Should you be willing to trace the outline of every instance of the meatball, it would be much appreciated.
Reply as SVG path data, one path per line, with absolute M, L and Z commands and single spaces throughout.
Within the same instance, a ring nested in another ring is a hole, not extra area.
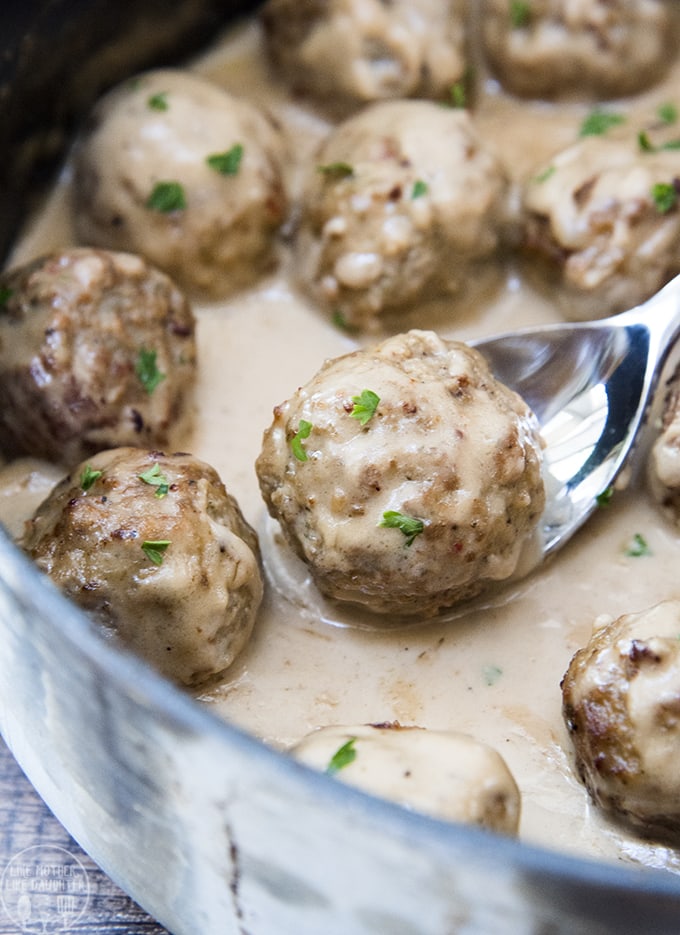
M 334 112 L 346 112 L 361 103 L 387 98 L 420 97 L 443 98 L 453 85 L 464 79 L 466 71 L 466 26 L 463 0 L 396 0 L 388 4 L 375 0 L 315 0 L 301 4 L 295 0 L 269 0 L 262 13 L 266 50 L 275 69 L 296 93 L 312 97 Z
M 662 148 L 643 150 L 634 138 L 622 140 L 588 136 L 555 156 L 549 165 L 543 168 L 527 183 L 524 194 L 523 247 L 533 261 L 537 256 L 546 262 L 549 280 L 558 280 L 560 288 L 555 295 L 568 318 L 598 318 L 624 310 L 647 299 L 680 270 L 680 211 L 678 205 L 680 151 Z
M 482 0 L 482 38 L 486 58 L 506 89 L 520 95 L 538 97 L 562 96 L 573 92 L 603 97 L 628 95 L 649 86 L 662 75 L 676 47 L 677 40 L 670 5 L 663 0 L 533 0 L 529 3 L 514 4 L 506 0 Z
M 168 277 L 135 255 L 85 248 L 61 250 L 0 275 L 0 448 L 7 457 L 27 454 L 71 464 L 101 449 L 120 445 L 165 446 L 178 433 L 180 416 L 186 411 L 196 372 L 195 319 L 186 298 Z
M 640 613 L 625 615 L 597 631 L 586 646 L 575 654 L 562 683 L 564 716 L 574 747 L 579 774 L 597 804 L 640 831 L 659 836 L 677 836 L 680 831 L 680 775 L 677 768 L 680 756 L 680 601 L 666 601 Z
M 675 369 L 667 384 L 661 423 L 661 430 L 652 447 L 648 464 L 648 475 L 652 494 L 669 518 L 680 526 L 680 364 Z
M 261 490 L 271 515 L 278 520 L 291 547 L 308 565 L 316 585 L 326 596 L 362 605 L 381 614 L 427 616 L 480 592 L 486 582 L 507 578 L 515 571 L 522 548 L 533 532 L 544 506 L 540 441 L 534 417 L 520 397 L 494 379 L 480 353 L 462 344 L 444 341 L 432 332 L 413 331 L 390 338 L 374 348 L 361 350 L 326 362 L 317 375 L 274 411 L 274 422 L 264 435 L 262 450 L 256 464 Z
M 346 324 L 357 328 L 374 327 L 380 315 L 405 308 L 431 296 L 460 292 L 475 262 L 495 252 L 505 213 L 507 180 L 496 158 L 485 149 L 466 111 L 443 107 L 428 101 L 392 101 L 372 105 L 336 128 L 327 138 L 307 174 L 296 252 L 296 273 L 302 285 L 320 305 L 342 316 Z
M 321 769 L 365 791 L 438 818 L 477 825 L 510 835 L 517 834 L 520 812 L 520 794 L 514 779 L 503 759 L 495 750 L 463 733 L 439 731 L 413 727 L 406 728 L 394 724 L 325 727 L 314 731 L 301 740 L 291 751 L 295 758 L 314 768 Z
M 228 494 L 214 469 L 189 455 L 121 448 L 101 453 L 77 466 L 50 494 L 26 525 L 22 546 L 55 584 L 106 629 L 163 673 L 181 684 L 194 685 L 227 669 L 248 640 L 263 593 L 257 537 L 243 517 L 234 498 Z
M 274 234 L 284 218 L 286 203 L 281 167 L 283 149 L 280 135 L 266 116 L 253 105 L 236 98 L 199 77 L 181 71 L 159 70 L 129 81 L 108 94 L 97 105 L 74 155 L 74 220 L 78 235 L 85 243 L 138 252 L 173 276 L 191 294 L 209 298 L 221 297 L 252 283 L 274 260 Z

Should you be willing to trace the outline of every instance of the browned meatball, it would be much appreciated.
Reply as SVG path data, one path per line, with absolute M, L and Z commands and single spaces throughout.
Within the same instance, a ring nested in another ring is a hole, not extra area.
M 680 270 L 680 213 L 677 187 L 680 174 L 680 150 L 659 148 L 642 149 L 634 133 L 627 132 L 624 139 L 589 136 L 557 154 L 530 179 L 524 188 L 524 248 L 530 257 L 529 275 L 547 272 L 534 261 L 541 257 L 546 265 L 551 292 L 569 319 L 598 318 L 624 310 L 647 299 Z M 554 289 L 555 280 L 561 287 Z
M 677 525 L 680 525 L 680 364 L 675 369 L 667 384 L 662 416 L 661 430 L 652 447 L 648 463 L 648 476 L 652 493 L 657 502 L 661 505 L 668 518 Z
M 464 0 L 393 0 L 389 4 L 378 0 L 317 0 L 301 3 L 296 0 L 269 0 L 262 12 L 266 49 L 276 69 L 294 91 L 314 98 L 332 111 L 348 110 L 364 102 L 388 98 L 419 97 L 446 98 L 451 87 L 465 77 L 467 64 L 465 8 Z
M 253 104 L 233 96 L 212 83 L 185 71 L 166 69 L 147 73 L 109 92 L 94 109 L 87 130 L 76 149 L 73 185 L 76 229 L 82 242 L 139 253 L 172 276 L 191 294 L 212 298 L 221 297 L 250 284 L 274 264 L 275 234 L 286 213 L 287 204 L 282 175 L 283 141 L 270 119 Z
M 225 670 L 247 642 L 261 600 L 263 588 L 256 535 L 244 519 L 234 498 L 230 496 L 213 468 L 187 454 L 173 454 L 129 448 L 122 448 L 101 453 L 74 468 L 45 500 L 28 523 L 22 546 L 64 593 L 91 614 L 95 620 L 166 675 L 182 684 L 193 685 Z
M 646 87 L 662 75 L 676 47 L 678 33 L 673 32 L 672 3 L 662 0 L 534 0 L 515 4 L 507 0 L 482 0 L 482 33 L 486 56 L 505 87 L 516 93 L 533 97 L 557 96 L 576 91 L 603 96 L 624 96 Z
M 331 598 L 352 602 L 380 614 L 429 616 L 479 592 L 491 582 L 509 578 L 515 570 L 524 546 L 536 527 L 545 502 L 541 470 L 541 446 L 535 418 L 521 398 L 494 378 L 480 354 L 462 343 L 442 340 L 435 333 L 413 330 L 366 349 L 331 360 L 303 387 L 276 409 L 256 466 L 261 489 L 271 515 L 279 520 L 288 543 L 307 564 L 318 589 Z
M 169 278 L 134 255 L 83 248 L 58 251 L 0 276 L 0 447 L 6 456 L 27 454 L 72 464 L 98 450 L 119 445 L 166 446 L 172 441 L 195 379 L 196 359 L 193 313 L 186 299 Z
M 294 757 L 312 767 L 323 770 L 370 793 L 444 820 L 457 821 L 489 828 L 500 833 L 515 835 L 518 830 L 521 806 L 520 794 L 514 779 L 501 755 L 479 740 L 462 733 L 388 724 L 373 725 L 331 726 L 320 728 L 303 737 L 290 751 Z
M 483 143 L 467 111 L 443 107 L 429 101 L 391 101 L 374 104 L 339 125 L 326 139 L 306 176 L 301 220 L 296 245 L 296 274 L 304 289 L 323 307 L 342 316 L 348 326 L 373 329 L 384 314 L 403 310 L 436 295 L 457 295 L 479 275 L 481 262 L 495 254 L 506 219 L 507 178 L 499 162 Z
M 563 712 L 574 747 L 579 774 L 597 804 L 643 832 L 678 838 L 680 831 L 680 617 L 680 601 L 667 601 L 641 613 L 625 615 L 595 632 L 588 645 L 576 653 L 563 680 Z

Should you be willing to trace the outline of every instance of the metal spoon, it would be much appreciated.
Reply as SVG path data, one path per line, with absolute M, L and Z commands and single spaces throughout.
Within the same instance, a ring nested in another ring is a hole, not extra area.
M 624 465 L 645 422 L 664 361 L 680 329 L 680 275 L 649 300 L 625 313 L 598 321 L 540 326 L 470 342 L 485 356 L 496 377 L 519 393 L 537 415 L 546 444 L 545 465 L 547 504 L 542 520 L 542 553 L 545 558 L 566 543 L 597 507 L 597 497 L 610 487 Z

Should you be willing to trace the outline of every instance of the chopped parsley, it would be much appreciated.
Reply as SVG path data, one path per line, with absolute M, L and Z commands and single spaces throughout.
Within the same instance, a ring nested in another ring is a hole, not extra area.
M 540 172 L 534 179 L 535 182 L 540 184 L 546 182 L 556 172 L 556 168 L 554 165 L 550 165 Z
M 531 4 L 526 0 L 510 0 L 509 7 L 509 12 L 512 28 L 518 29 L 527 26 L 531 18 Z
M 167 92 L 160 92 L 150 96 L 147 101 L 148 107 L 151 109 L 161 112 L 169 110 L 169 105 L 167 99 Z
M 676 205 L 678 200 L 678 191 L 676 187 L 673 183 L 662 183 L 654 184 L 651 191 L 651 195 L 657 210 L 661 214 L 669 213 Z
M 80 485 L 83 491 L 88 491 L 102 475 L 104 471 L 93 469 L 88 463 L 80 474 Z
M 601 508 L 605 508 L 609 506 L 612 500 L 614 493 L 614 487 L 611 485 L 595 497 L 597 506 Z
M 330 179 L 341 179 L 349 177 L 354 174 L 354 168 L 349 164 L 343 161 L 333 162 L 333 163 L 318 165 L 316 170 Z
M 680 149 L 680 139 L 678 139 L 667 141 L 658 145 L 652 143 L 647 132 L 641 131 L 638 135 L 638 144 L 641 151 L 653 153 L 666 150 L 675 150 Z
M 625 551 L 625 555 L 629 557 L 638 557 L 649 556 L 653 554 L 645 538 L 639 533 L 635 533 L 629 545 Z
M 167 479 L 161 472 L 160 465 L 155 461 L 151 468 L 138 476 L 140 480 L 149 485 L 156 487 L 155 497 L 160 499 L 168 494 L 169 490 L 169 484 Z
M 417 179 L 414 183 L 411 194 L 411 199 L 416 199 L 425 195 L 429 191 L 429 187 L 426 182 L 421 179 Z
M 449 89 L 449 105 L 455 108 L 465 108 L 467 105 L 467 93 L 465 83 L 461 80 L 452 85 Z
M 237 174 L 239 170 L 244 151 L 244 146 L 240 143 L 236 143 L 227 151 L 210 155 L 206 159 L 206 164 L 219 173 L 226 176 L 232 176 Z
M 159 371 L 157 364 L 157 354 L 156 350 L 149 350 L 142 348 L 139 352 L 138 358 L 135 365 L 135 372 L 147 393 L 151 395 L 160 383 L 166 378 L 166 374 Z
M 389 510 L 383 513 L 383 517 L 381 521 L 378 525 L 382 527 L 399 529 L 406 538 L 406 547 L 410 547 L 413 543 L 416 537 L 424 531 L 424 523 L 419 519 L 401 513 L 397 511 Z
M 154 564 L 158 566 L 162 565 L 164 557 L 164 553 L 171 544 L 171 540 L 145 540 L 141 545 L 141 549 L 149 560 Z
M 678 121 L 678 107 L 673 103 L 671 102 L 661 103 L 657 109 L 657 116 L 664 124 L 671 125 Z
M 503 673 L 503 671 L 498 665 L 488 665 L 483 668 L 483 674 L 485 682 L 487 686 L 493 686 L 499 679 Z
M 298 431 L 291 440 L 290 444 L 292 452 L 297 460 L 304 462 L 308 460 L 307 454 L 302 444 L 303 440 L 308 438 L 312 429 L 312 423 L 305 420 L 300 420 Z
M 5 286 L 0 288 L 0 307 L 4 307 L 14 294 L 14 290 L 11 288 Z
M 348 322 L 343 312 L 339 309 L 335 309 L 332 314 L 332 322 L 334 326 L 343 331 L 350 333 L 357 331 L 357 327 Z
M 154 187 L 147 200 L 146 205 L 150 209 L 163 213 L 170 213 L 176 211 L 180 211 L 186 209 L 186 198 L 183 186 L 178 181 L 159 181 Z
M 581 137 L 596 135 L 602 135 L 612 128 L 624 123 L 626 118 L 622 115 L 617 113 L 596 109 L 586 116 L 581 125 L 579 133 Z
M 348 741 L 338 748 L 331 758 L 325 770 L 327 774 L 332 775 L 351 764 L 357 758 L 357 752 L 355 748 L 357 737 L 351 737 Z
M 350 416 L 356 418 L 363 427 L 369 422 L 374 415 L 381 398 L 374 392 L 368 389 L 364 389 L 360 395 L 352 397 L 352 401 L 354 405 Z

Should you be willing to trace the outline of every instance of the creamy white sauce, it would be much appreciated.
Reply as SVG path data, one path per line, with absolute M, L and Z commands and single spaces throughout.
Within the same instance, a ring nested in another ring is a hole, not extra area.
M 679 598 L 680 534 L 665 522 L 640 483 L 615 496 L 612 506 L 600 512 L 548 566 L 503 593 L 495 605 L 444 623 L 433 622 L 418 628 L 363 628 L 320 621 L 321 605 L 312 586 L 286 582 L 287 568 L 276 555 L 253 468 L 273 408 L 316 372 L 323 360 L 358 346 L 291 288 L 287 275 L 289 260 L 283 247 L 280 272 L 227 302 L 196 306 L 198 321 L 199 380 L 195 426 L 185 448 L 213 465 L 261 535 L 267 565 L 273 572 L 252 641 L 220 685 L 204 693 L 200 700 L 218 714 L 282 749 L 321 725 L 394 721 L 437 729 L 469 732 L 496 749 L 508 763 L 522 793 L 521 839 L 550 847 L 611 860 L 627 860 L 680 872 L 679 852 L 630 836 L 598 814 L 570 766 L 570 746 L 561 715 L 560 681 L 574 652 L 588 640 L 596 617 L 639 611 L 663 599 Z M 531 172 L 554 152 L 575 140 L 581 119 L 591 106 L 568 104 L 557 108 L 505 98 L 490 81 L 475 107 L 475 122 L 517 179 Z M 196 70 L 226 88 L 268 106 L 284 124 L 291 144 L 291 185 L 296 186 L 296 167 L 326 131 L 326 121 L 288 101 L 279 85 L 271 83 L 261 59 L 257 27 L 247 26 L 226 37 L 195 64 Z M 424 326 L 461 340 L 560 317 L 546 298 L 531 290 L 511 264 L 504 267 L 502 285 L 463 307 L 438 302 L 389 324 L 395 331 Z M 15 535 L 60 472 L 25 461 L 0 473 L 0 515 Z M 70 173 L 66 169 L 58 186 L 18 242 L 10 263 L 16 264 L 73 241 L 66 207 Z M 664 84 L 624 105 L 631 134 L 680 88 L 680 63 Z M 633 559 L 624 553 L 635 532 L 645 535 L 653 555 Z M 351 614 L 344 613 L 341 622 L 352 624 Z

